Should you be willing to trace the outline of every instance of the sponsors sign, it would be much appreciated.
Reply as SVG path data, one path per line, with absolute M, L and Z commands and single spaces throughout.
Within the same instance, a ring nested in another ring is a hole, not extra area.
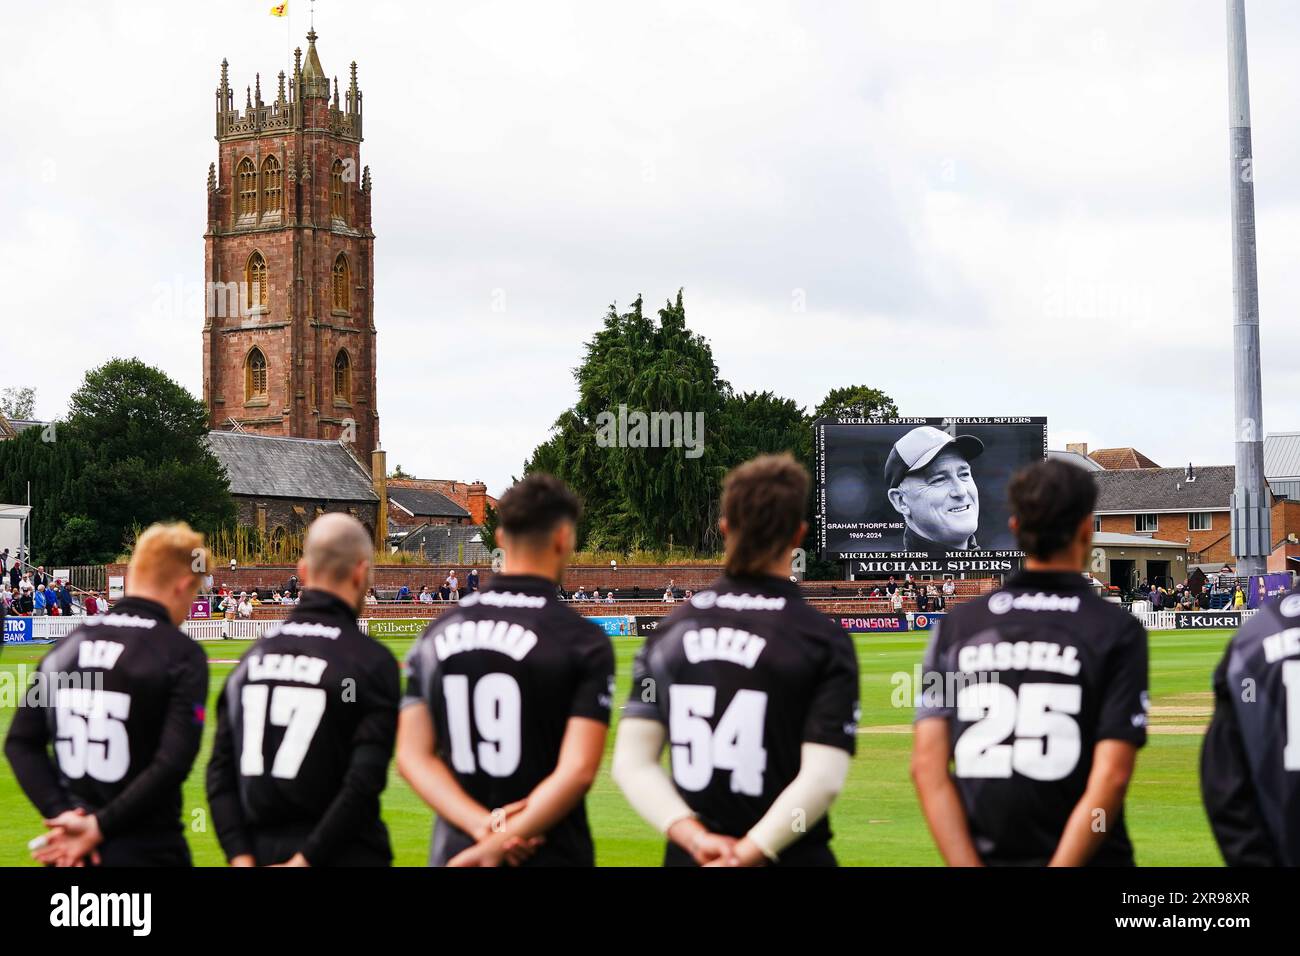
M 1024 465 L 1046 457 L 1047 435 L 1045 417 L 1000 417 L 996 418 L 822 418 L 814 424 L 819 550 L 825 560 L 845 560 L 853 577 L 946 573 L 1005 574 L 1017 569 L 1023 555 L 1008 527 L 1007 485 L 1013 472 Z
M 906 616 L 902 614 L 883 613 L 881 614 L 844 615 L 831 615 L 831 620 L 847 632 L 902 632 L 908 629 Z
M 6 616 L 3 621 L 3 644 L 10 644 L 31 643 L 33 639 L 33 619 L 29 617 L 20 617 Z
M 1241 612 L 1224 610 L 1222 611 L 1178 611 L 1174 612 L 1175 628 L 1180 629 L 1235 629 L 1241 625 Z
M 945 615 L 945 613 L 916 612 L 913 616 L 912 627 L 913 630 L 929 630 L 938 624 L 938 623 Z
M 637 636 L 645 637 L 655 632 L 664 617 L 660 616 L 643 616 L 639 615 L 633 617 L 633 633 Z
M 634 618 L 630 616 L 590 616 L 585 619 L 593 622 L 602 627 L 607 635 L 614 636 L 630 636 L 633 632 L 633 624 Z
M 392 638 L 418 638 L 432 621 L 428 618 L 408 619 L 370 618 L 367 627 L 369 636 L 379 639 Z
M 192 601 L 188 619 L 195 620 L 206 620 L 211 618 L 211 602 L 207 599 Z
M 1252 609 L 1260 608 L 1271 599 L 1288 591 L 1291 586 L 1291 575 L 1287 571 L 1250 576 L 1247 592 L 1247 606 Z

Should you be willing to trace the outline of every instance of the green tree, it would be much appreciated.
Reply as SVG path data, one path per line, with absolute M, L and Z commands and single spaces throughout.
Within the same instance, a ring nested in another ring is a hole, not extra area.
M 673 546 L 701 549 L 716 547 L 717 496 L 726 467 L 724 406 L 731 387 L 719 377 L 708 341 L 688 329 L 682 291 L 658 312 L 657 320 L 646 316 L 639 296 L 623 314 L 611 305 L 602 327 L 586 345 L 584 360 L 574 372 L 578 388 L 577 403 L 558 417 L 548 440 L 536 448 L 525 465 L 525 472 L 548 470 L 569 482 L 582 496 L 587 507 L 579 538 L 587 548 L 619 550 Z M 694 429 L 697 420 L 704 424 L 698 447 L 646 447 L 646 442 L 601 442 L 600 429 L 622 413 L 676 413 Z
M 401 465 L 397 464 L 392 471 L 388 473 L 387 477 L 391 479 L 412 479 L 414 476 L 404 471 Z
M 6 387 L 0 390 L 0 412 L 8 419 L 29 420 L 34 417 L 35 399 L 35 390 L 30 387 Z
M 48 429 L 28 429 L 11 441 L 0 443 L 0 497 L 24 502 L 27 481 L 31 482 L 33 506 L 33 548 L 40 563 L 92 563 L 110 560 L 130 546 L 133 530 L 159 520 L 184 520 L 207 534 L 235 521 L 235 509 L 224 472 L 205 444 L 207 421 L 205 406 L 162 372 L 135 359 L 115 359 L 87 373 L 83 386 L 71 397 L 67 419 Z
M 897 417 L 899 413 L 894 400 L 882 391 L 865 385 L 856 385 L 832 389 L 815 409 L 813 418 L 830 417 Z

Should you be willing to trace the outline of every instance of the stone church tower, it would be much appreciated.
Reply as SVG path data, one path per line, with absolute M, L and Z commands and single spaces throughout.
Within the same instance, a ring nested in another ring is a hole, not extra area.
M 203 388 L 212 427 L 265 435 L 345 440 L 363 462 L 378 445 L 370 173 L 360 162 L 363 111 L 355 61 L 342 99 L 336 77 L 331 85 L 315 48 L 316 32 L 309 32 L 305 64 L 301 49 L 295 50 L 293 77 L 280 72 L 273 100 L 264 102 L 259 73 L 239 111 L 224 59 L 216 95 L 216 133 L 220 159 L 209 167 L 205 245 L 206 315 L 203 332 Z

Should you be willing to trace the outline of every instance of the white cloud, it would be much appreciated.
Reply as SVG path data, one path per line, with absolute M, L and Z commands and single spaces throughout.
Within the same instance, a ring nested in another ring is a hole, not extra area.
M 331 76 L 358 62 L 374 191 L 382 436 L 392 459 L 421 474 L 486 480 L 498 492 L 573 397 L 572 369 L 609 303 L 644 294 L 651 309 L 685 286 L 689 322 L 712 340 L 722 374 L 740 389 L 770 389 L 811 406 L 834 385 L 867 382 L 891 392 L 908 414 L 1048 414 L 1055 444 L 1080 435 L 1095 444 L 1135 445 L 1162 463 L 1231 461 L 1231 325 L 1224 18 L 1221 2 L 1174 0 L 1145 3 L 918 0 L 909 3 L 669 2 L 634 6 L 591 2 L 428 4 L 336 2 L 318 9 L 319 55 Z M 0 134 L 0 268 L 14 329 L 48 331 L 50 349 L 4 371 L 4 381 L 37 386 L 39 413 L 57 415 L 88 367 L 113 354 L 138 354 L 200 392 L 201 318 L 183 292 L 202 277 L 205 170 L 214 156 L 212 97 L 223 55 L 239 93 L 259 70 L 265 96 L 287 61 L 285 23 L 267 16 L 267 0 L 28 5 L 9 11 L 0 93 L 11 106 Z M 1300 160 L 1300 93 L 1292 80 L 1300 12 L 1280 3 L 1249 8 L 1267 428 L 1294 428 L 1300 419 L 1294 310 L 1300 288 L 1292 263 L 1300 234 L 1300 188 L 1289 172 Z M 303 45 L 306 3 L 292 0 L 291 44 Z

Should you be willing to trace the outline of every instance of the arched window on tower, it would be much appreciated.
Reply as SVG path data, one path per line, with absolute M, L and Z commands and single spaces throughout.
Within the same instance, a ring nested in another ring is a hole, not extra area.
M 248 354 L 245 365 L 246 379 L 246 401 L 265 399 L 267 395 L 267 363 L 264 355 L 259 348 L 255 347 Z
M 340 253 L 336 258 L 332 271 L 333 310 L 350 311 L 350 270 L 346 254 Z
M 331 214 L 334 219 L 341 221 L 346 221 L 346 200 L 344 186 L 344 180 L 343 163 L 339 160 L 335 160 L 331 169 L 330 180 L 330 204 Z
M 257 204 L 257 175 L 253 161 L 246 157 L 237 166 L 238 212 L 239 216 L 256 216 Z
M 267 156 L 262 165 L 262 184 L 263 198 L 262 207 L 263 213 L 279 212 L 281 205 L 281 166 L 276 156 Z
M 248 310 L 266 309 L 268 301 L 268 279 L 266 261 L 260 252 L 254 251 L 248 260 L 246 267 L 246 305 Z
M 334 363 L 334 396 L 337 401 L 351 402 L 351 371 L 350 360 L 346 350 L 339 350 Z

